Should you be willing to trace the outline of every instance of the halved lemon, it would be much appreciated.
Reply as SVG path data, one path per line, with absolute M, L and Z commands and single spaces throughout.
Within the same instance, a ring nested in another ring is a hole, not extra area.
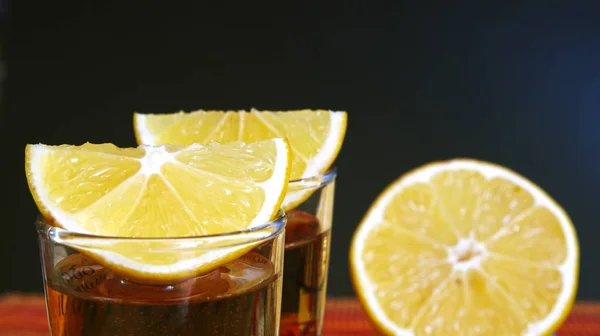
M 269 139 L 275 137 L 285 137 L 289 140 L 292 152 L 292 165 L 290 178 L 294 180 L 314 176 L 325 172 L 333 163 L 341 148 L 346 131 L 347 113 L 324 110 L 260 111 L 254 109 L 248 112 L 242 111 L 208 111 L 182 112 L 167 114 L 134 114 L 134 129 L 138 143 L 155 145 L 162 144 L 176 144 L 187 145 L 193 143 L 207 143 L 211 141 L 223 142 L 236 141 L 253 141 Z M 305 200 L 310 194 L 306 189 L 292 190 L 293 186 L 288 192 L 283 207 L 287 209 L 293 208 Z
M 511 170 L 494 164 L 472 160 L 460 159 L 426 165 L 406 174 L 390 185 L 373 204 L 355 233 L 350 252 L 352 280 L 358 295 L 372 320 L 383 333 L 392 335 L 546 335 L 556 330 L 571 308 L 578 284 L 579 248 L 575 230 L 565 211 L 538 186 Z
M 277 214 L 285 195 L 290 169 L 290 153 L 288 140 L 278 138 L 264 141 L 182 146 L 140 146 L 136 148 L 119 148 L 111 144 L 95 144 L 50 146 L 39 144 L 26 146 L 26 174 L 32 195 L 41 213 L 61 227 L 70 231 L 103 236 L 149 238 L 194 237 L 238 231 L 256 227 L 268 222 Z M 91 239 L 71 243 L 131 277 L 139 279 L 171 281 L 207 271 L 238 256 L 250 246 L 217 249 L 207 252 L 199 243 L 173 241 L 173 247 L 167 242 L 148 239 L 142 244 L 127 240 L 112 244 Z

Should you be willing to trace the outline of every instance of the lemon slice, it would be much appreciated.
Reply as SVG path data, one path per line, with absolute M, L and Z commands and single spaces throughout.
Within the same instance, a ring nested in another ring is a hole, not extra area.
M 95 144 L 50 146 L 39 144 L 26 146 L 26 175 L 32 195 L 43 216 L 50 219 L 59 226 L 72 232 L 115 237 L 160 238 L 205 236 L 254 228 L 268 222 L 277 214 L 286 191 L 290 167 L 290 152 L 287 140 L 279 138 L 249 143 L 237 142 L 218 144 L 179 146 L 141 146 L 137 148 L 119 148 L 111 144 Z M 169 281 L 209 271 L 220 264 L 236 257 L 247 250 L 249 245 L 205 251 L 200 245 L 188 246 L 178 245 L 182 252 L 172 248 L 180 242 L 154 241 L 150 238 L 143 243 L 125 240 L 110 245 L 91 238 L 73 244 L 133 278 Z M 173 253 L 157 253 L 165 250 Z
M 197 111 L 188 113 L 182 112 L 167 114 L 134 114 L 134 129 L 138 143 L 155 145 L 164 144 L 176 144 L 187 145 L 193 143 L 241 141 L 254 141 L 280 137 L 285 137 L 289 140 L 292 152 L 292 165 L 290 179 L 295 180 L 313 176 L 323 173 L 330 168 L 340 151 L 346 131 L 347 113 L 322 110 L 270 111 L 258 111 L 253 109 L 249 112 L 241 111 Z M 310 190 L 299 187 L 293 191 L 293 184 L 285 198 L 283 207 L 287 210 L 296 206 L 310 196 Z
M 355 289 L 370 317 L 384 334 L 399 335 L 546 335 L 557 329 L 570 310 L 577 290 L 579 261 L 579 248 L 575 230 L 568 216 L 559 205 L 538 186 L 509 169 L 489 163 L 471 160 L 454 160 L 425 165 L 403 176 L 387 188 L 373 204 L 355 233 L 350 252 L 351 272 Z

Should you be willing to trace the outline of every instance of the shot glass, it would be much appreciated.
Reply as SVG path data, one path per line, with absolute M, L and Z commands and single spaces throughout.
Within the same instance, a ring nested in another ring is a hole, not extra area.
M 282 300 L 282 309 L 280 335 L 284 336 L 301 335 L 320 335 L 322 331 L 326 296 L 334 197 L 336 170 L 334 169 L 324 174 L 292 181 L 288 184 L 288 192 L 286 196 L 286 203 L 295 204 L 295 200 L 303 199 L 302 194 L 310 194 L 309 198 L 291 209 L 286 209 L 288 218 L 286 229 Z
M 53 226 L 40 216 L 36 223 L 41 255 L 48 318 L 51 335 L 117 336 L 188 335 L 278 335 L 279 330 L 284 246 L 285 213 L 281 210 L 276 220 L 248 230 L 216 235 L 175 238 L 131 238 L 96 236 L 72 232 Z M 228 253 L 243 250 L 229 261 L 204 274 L 194 274 L 176 283 L 152 280 L 143 281 L 129 277 L 114 263 L 109 263 L 96 256 L 107 256 L 114 251 L 116 245 L 121 252 L 126 251 L 131 258 L 141 257 L 159 262 L 180 263 L 183 270 L 187 268 L 185 262 L 204 253 Z

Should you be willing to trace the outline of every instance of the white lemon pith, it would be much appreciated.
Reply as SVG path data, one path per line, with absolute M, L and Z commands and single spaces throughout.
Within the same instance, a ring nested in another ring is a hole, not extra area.
M 248 111 L 206 111 L 182 112 L 166 114 L 134 114 L 134 127 L 138 143 L 155 145 L 162 144 L 177 144 L 184 145 L 195 143 L 266 140 L 275 137 L 284 137 L 289 140 L 292 153 L 292 163 L 290 179 L 295 180 L 322 174 L 330 168 L 340 151 L 345 134 L 348 113 L 324 110 L 262 111 L 254 110 Z M 310 195 L 306 191 L 289 190 L 283 205 L 284 209 L 289 209 L 305 200 Z
M 403 176 L 387 188 L 373 204 L 354 235 L 350 255 L 353 281 L 359 297 L 372 319 L 383 333 L 398 335 L 543 335 L 552 333 L 566 317 L 576 293 L 578 277 L 579 249 L 575 231 L 569 218 L 560 206 L 540 188 L 522 176 L 504 167 L 479 161 L 465 159 L 434 163 L 423 166 Z
M 262 225 L 274 218 L 283 201 L 289 176 L 290 156 L 289 146 L 285 138 L 258 142 L 180 146 L 141 146 L 137 148 L 119 148 L 111 144 L 86 144 L 79 146 L 28 145 L 26 149 L 26 173 L 31 192 L 42 214 L 57 225 L 70 231 L 104 236 L 146 238 L 196 237 L 244 230 Z M 205 271 L 242 253 L 248 246 L 216 249 L 209 252 L 202 249 L 201 242 L 188 242 L 187 249 L 183 248 L 178 256 L 173 253 L 158 253 L 161 249 L 170 250 L 169 243 L 149 240 L 145 242 L 123 241 L 114 244 L 103 243 L 97 239 L 78 239 L 77 249 L 89 251 L 93 257 L 139 278 L 160 278 L 170 280 Z

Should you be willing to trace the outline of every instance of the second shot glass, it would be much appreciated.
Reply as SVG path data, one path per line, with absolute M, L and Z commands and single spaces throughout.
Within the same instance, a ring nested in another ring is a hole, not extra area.
M 336 170 L 332 169 L 326 173 L 311 177 L 290 181 L 286 198 L 286 202 L 290 202 L 294 208 L 286 209 L 288 219 L 286 229 L 280 334 L 281 336 L 304 335 L 320 335 L 322 331 L 326 297 L 334 198 Z M 295 207 L 293 199 L 302 194 L 311 196 Z

